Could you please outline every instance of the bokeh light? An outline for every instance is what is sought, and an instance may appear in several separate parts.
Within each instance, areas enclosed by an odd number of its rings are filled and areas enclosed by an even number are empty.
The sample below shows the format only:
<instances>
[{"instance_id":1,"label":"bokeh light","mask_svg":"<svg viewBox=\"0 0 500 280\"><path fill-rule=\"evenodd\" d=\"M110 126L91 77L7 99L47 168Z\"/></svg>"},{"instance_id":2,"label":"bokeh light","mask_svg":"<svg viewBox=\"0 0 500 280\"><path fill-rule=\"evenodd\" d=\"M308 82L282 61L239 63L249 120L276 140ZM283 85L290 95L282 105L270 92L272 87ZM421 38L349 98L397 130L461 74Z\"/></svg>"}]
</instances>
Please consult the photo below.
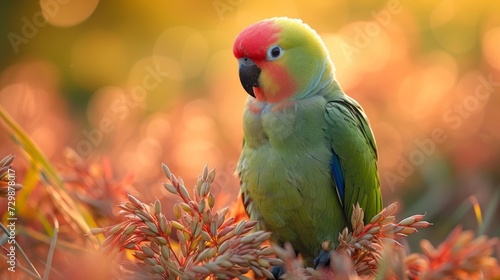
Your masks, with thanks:
<instances>
[{"instance_id":1,"label":"bokeh light","mask_svg":"<svg viewBox=\"0 0 500 280\"><path fill-rule=\"evenodd\" d=\"M41 10L44 16L48 23L55 26L62 27L68 27L76 25L81 23L91 16L95 10L100 0L64 0L66 1L57 0L51 1L41 0L40 3Z\"/></svg>"},{"instance_id":2,"label":"bokeh light","mask_svg":"<svg viewBox=\"0 0 500 280\"><path fill-rule=\"evenodd\" d=\"M500 70L500 53L498 50L498 46L500 46L500 27L493 27L487 31L482 38L482 43L484 55L489 64L499 70Z\"/></svg>"},{"instance_id":3,"label":"bokeh light","mask_svg":"<svg viewBox=\"0 0 500 280\"><path fill-rule=\"evenodd\" d=\"M177 62L181 68L181 75L173 74L173 78L181 80L190 79L199 75L203 70L208 58L208 44L203 35L194 29L186 26L177 26L165 30L158 38L153 49L153 54L156 56L162 56L170 58Z\"/></svg>"}]
</instances>

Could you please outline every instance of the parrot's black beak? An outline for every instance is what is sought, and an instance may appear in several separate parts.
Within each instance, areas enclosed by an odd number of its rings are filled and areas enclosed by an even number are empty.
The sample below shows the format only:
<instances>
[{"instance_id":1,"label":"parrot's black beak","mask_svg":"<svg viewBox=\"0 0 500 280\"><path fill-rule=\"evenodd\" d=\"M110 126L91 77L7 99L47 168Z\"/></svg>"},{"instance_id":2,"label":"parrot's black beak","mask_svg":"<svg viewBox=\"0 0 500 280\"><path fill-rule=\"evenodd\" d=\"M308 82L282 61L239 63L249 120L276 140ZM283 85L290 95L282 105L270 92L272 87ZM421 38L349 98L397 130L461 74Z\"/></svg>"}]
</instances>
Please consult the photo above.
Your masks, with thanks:
<instances>
[{"instance_id":1,"label":"parrot's black beak","mask_svg":"<svg viewBox=\"0 0 500 280\"><path fill-rule=\"evenodd\" d=\"M253 97L256 97L254 92L253 87L259 87L259 83L258 80L261 70L255 63L255 62L248 58L244 57L239 59L239 73L240 81L243 87L247 93Z\"/></svg>"}]
</instances>

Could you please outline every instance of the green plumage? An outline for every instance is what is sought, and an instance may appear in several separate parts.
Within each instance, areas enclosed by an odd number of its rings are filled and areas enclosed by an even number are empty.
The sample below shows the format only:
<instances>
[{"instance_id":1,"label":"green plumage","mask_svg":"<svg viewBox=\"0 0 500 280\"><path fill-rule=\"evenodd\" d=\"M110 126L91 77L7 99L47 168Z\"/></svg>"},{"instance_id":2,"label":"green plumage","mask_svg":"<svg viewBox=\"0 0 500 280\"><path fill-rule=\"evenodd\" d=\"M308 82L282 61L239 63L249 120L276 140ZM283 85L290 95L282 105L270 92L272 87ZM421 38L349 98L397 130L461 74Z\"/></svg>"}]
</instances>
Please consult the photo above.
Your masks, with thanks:
<instances>
[{"instance_id":1,"label":"green plumage","mask_svg":"<svg viewBox=\"0 0 500 280\"><path fill-rule=\"evenodd\" d=\"M278 60L272 62L285 67L297 60L301 60L301 68L293 67L288 69L289 76L301 81L293 95L276 102L268 102L249 97L244 112L244 143L237 170L241 181L241 190L245 207L251 219L259 221L261 227L272 232L275 240L282 243L287 241L310 262L319 252L321 243L326 240L337 241L339 232L349 225L353 204L359 203L365 211L367 221L381 210L382 203L377 165L376 144L365 114L357 102L344 94L334 77L334 67L322 42L314 31L304 24L288 19L273 19L280 28L276 45L284 46L283 63ZM333 152L339 158L345 185L344 199L339 193L332 172ZM267 64L261 63L261 75L273 76L269 71L276 71L277 67L267 69ZM279 41L293 33L293 41ZM275 80L276 85L287 80ZM262 91L267 93L264 85Z\"/></svg>"}]
</instances>

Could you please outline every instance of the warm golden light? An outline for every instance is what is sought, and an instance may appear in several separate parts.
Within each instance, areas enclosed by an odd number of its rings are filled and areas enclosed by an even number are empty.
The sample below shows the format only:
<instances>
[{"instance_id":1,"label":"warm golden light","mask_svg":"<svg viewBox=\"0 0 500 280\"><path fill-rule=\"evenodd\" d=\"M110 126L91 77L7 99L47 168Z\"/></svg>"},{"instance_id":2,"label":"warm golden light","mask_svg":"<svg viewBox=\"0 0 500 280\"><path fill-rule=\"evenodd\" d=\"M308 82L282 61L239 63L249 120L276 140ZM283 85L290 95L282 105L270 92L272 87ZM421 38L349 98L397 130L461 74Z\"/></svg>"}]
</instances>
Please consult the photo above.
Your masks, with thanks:
<instances>
[{"instance_id":1,"label":"warm golden light","mask_svg":"<svg viewBox=\"0 0 500 280\"><path fill-rule=\"evenodd\" d=\"M50 1L46 0L40 0L40 6L43 14L47 22L54 26L63 27L70 27L81 23L91 16L95 10L100 0L63 0L65 1L57 0Z\"/></svg>"},{"instance_id":2,"label":"warm golden light","mask_svg":"<svg viewBox=\"0 0 500 280\"><path fill-rule=\"evenodd\" d=\"M499 49L500 43L500 27L493 27L485 32L482 38L482 49L486 60L490 65L499 70L500 70L500 53Z\"/></svg>"},{"instance_id":3,"label":"warm golden light","mask_svg":"<svg viewBox=\"0 0 500 280\"><path fill-rule=\"evenodd\" d=\"M208 52L208 44L206 38L196 30L186 26L177 26L165 30L158 38L153 49L153 53L155 56L166 57L173 60L173 63L178 63L182 70L182 76L174 75L174 77L182 80L197 77L203 70L209 55Z\"/></svg>"},{"instance_id":4,"label":"warm golden light","mask_svg":"<svg viewBox=\"0 0 500 280\"><path fill-rule=\"evenodd\" d=\"M106 85L106 83L113 83L118 81L126 71L125 66L125 61L127 54L126 47L120 37L108 31L102 30L93 30L80 36L73 46L71 54L71 60L70 64L73 77L81 86L89 88Z\"/></svg>"},{"instance_id":5,"label":"warm golden light","mask_svg":"<svg viewBox=\"0 0 500 280\"><path fill-rule=\"evenodd\" d=\"M90 253L102 239L91 240L68 210L88 211L82 219L94 219L88 227L100 227L118 223L119 205L130 192L148 204L159 198L170 220L176 197L161 185L168 181L160 165L165 162L174 174L181 176L190 195L203 167L215 168L217 175L211 187L216 198L215 209L243 203L239 194L240 180L235 171L242 148L244 108L250 97L240 83L238 63L233 54L233 44L238 34L249 25L266 18L285 16L301 19L313 28L323 40L336 69L335 76L341 88L364 108L375 137L378 154L378 170L385 205L397 201L403 215L427 212L426 218L435 226L418 232L419 239L408 240L413 251L424 237L438 245L456 224L490 236L500 236L498 221L500 146L500 23L498 1L412 1L394 0L360 1L213 0L207 1L159 1L40 0L36 1L12 1L0 9L1 27L4 44L0 44L0 161L5 155L14 154L18 183L27 185L16 197L18 241L43 278L73 279L80 256L89 276L95 263L89 259L101 261L102 257ZM2 118L5 111L37 146L28 146ZM0 267L0 279L23 279L28 277L20 267L12 275L4 262ZM109 280L108 272L121 269L118 264L103 262L107 267L96 267L95 274ZM0 218L4 224L8 215L0 181ZM324 138L312 139L314 143L339 136L323 124ZM49 246L57 236L51 269L47 268ZM248 219L240 205L229 210L239 219ZM65 182L62 188L56 182L61 179L46 170L45 163L53 167ZM364 128L353 120L349 125L362 137ZM17 252L18 264L29 270L30 264ZM58 203L63 189L67 195L67 209ZM174 236L173 250L180 251L178 236ZM481 226L476 215L478 205L482 207ZM492 259L481 259L484 266L493 265ZM450 252L451 247L435 247L437 251ZM58 235L54 234L55 220L59 223ZM423 242L423 249L431 249L430 243ZM37 148L46 158L36 155ZM483 279L495 279L484 273Z\"/></svg>"}]
</instances>

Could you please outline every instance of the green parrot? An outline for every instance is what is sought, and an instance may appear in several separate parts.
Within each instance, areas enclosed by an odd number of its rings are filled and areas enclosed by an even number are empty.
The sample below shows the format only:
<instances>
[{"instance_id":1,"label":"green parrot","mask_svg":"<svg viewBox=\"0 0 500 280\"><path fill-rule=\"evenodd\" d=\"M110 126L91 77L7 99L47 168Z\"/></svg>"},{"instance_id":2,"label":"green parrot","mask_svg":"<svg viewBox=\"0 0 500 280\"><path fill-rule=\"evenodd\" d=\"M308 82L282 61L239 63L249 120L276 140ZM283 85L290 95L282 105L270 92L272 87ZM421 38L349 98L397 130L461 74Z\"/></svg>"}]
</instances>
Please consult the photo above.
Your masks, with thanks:
<instances>
[{"instance_id":1,"label":"green parrot","mask_svg":"<svg viewBox=\"0 0 500 280\"><path fill-rule=\"evenodd\" d=\"M364 111L356 101L344 93L335 78L335 69L324 43L314 30L300 20L283 17L277 17L258 22L244 29L235 39L233 52L239 63L239 77L244 90L250 95L246 101L243 120L244 138L243 146L237 169L240 180L243 203L250 218L259 222L259 227L272 232L273 239L279 243L290 242L309 264L320 252L322 242L329 240L335 243L338 239L338 234L349 225L353 207L357 202L364 209L366 223L383 208L377 164L376 142Z\"/></svg>"}]
</instances>

